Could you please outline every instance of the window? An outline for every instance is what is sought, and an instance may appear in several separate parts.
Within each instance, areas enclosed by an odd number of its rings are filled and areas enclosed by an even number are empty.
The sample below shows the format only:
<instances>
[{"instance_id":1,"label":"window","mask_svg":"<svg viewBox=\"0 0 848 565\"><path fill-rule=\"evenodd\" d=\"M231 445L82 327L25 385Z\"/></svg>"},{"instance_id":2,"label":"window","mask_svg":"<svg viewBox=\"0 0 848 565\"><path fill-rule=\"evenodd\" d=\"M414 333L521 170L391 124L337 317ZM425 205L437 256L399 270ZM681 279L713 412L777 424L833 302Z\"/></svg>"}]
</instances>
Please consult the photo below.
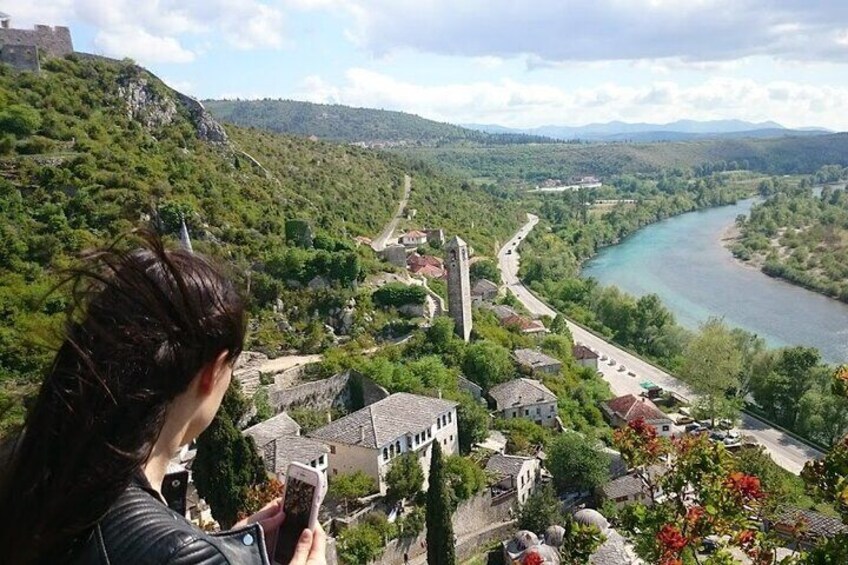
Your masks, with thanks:
<instances>
[{"instance_id":1,"label":"window","mask_svg":"<svg viewBox=\"0 0 848 565\"><path fill-rule=\"evenodd\" d=\"M335 446L331 445L330 448L330 452L331 454L335 454L336 453L336 449Z\"/></svg>"},{"instance_id":2,"label":"window","mask_svg":"<svg viewBox=\"0 0 848 565\"><path fill-rule=\"evenodd\" d=\"M398 440L395 445L396 447L396 453L399 454L401 453L401 442Z\"/></svg>"},{"instance_id":3,"label":"window","mask_svg":"<svg viewBox=\"0 0 848 565\"><path fill-rule=\"evenodd\" d=\"M332 474L335 475L339 474L338 473L338 470L335 468L332 469Z\"/></svg>"},{"instance_id":4,"label":"window","mask_svg":"<svg viewBox=\"0 0 848 565\"><path fill-rule=\"evenodd\" d=\"M454 436L452 435L450 435L450 441L453 442L454 438Z\"/></svg>"},{"instance_id":5,"label":"window","mask_svg":"<svg viewBox=\"0 0 848 565\"><path fill-rule=\"evenodd\" d=\"M309 463L310 467L314 467L313 468L317 467L317 461L314 460Z\"/></svg>"},{"instance_id":6,"label":"window","mask_svg":"<svg viewBox=\"0 0 848 565\"><path fill-rule=\"evenodd\" d=\"M513 409L512 416L513 418L517 417L517 412L514 410Z\"/></svg>"},{"instance_id":7,"label":"window","mask_svg":"<svg viewBox=\"0 0 848 565\"><path fill-rule=\"evenodd\" d=\"M529 413L530 415L529 409L525 409L525 416L529 416Z\"/></svg>"},{"instance_id":8,"label":"window","mask_svg":"<svg viewBox=\"0 0 848 565\"><path fill-rule=\"evenodd\" d=\"M395 455L395 448L393 443L389 448L389 453L390 457L394 457Z\"/></svg>"},{"instance_id":9,"label":"window","mask_svg":"<svg viewBox=\"0 0 848 565\"><path fill-rule=\"evenodd\" d=\"M452 422L452 413L449 412L447 415L447 418L448 422Z\"/></svg>"},{"instance_id":10,"label":"window","mask_svg":"<svg viewBox=\"0 0 848 565\"><path fill-rule=\"evenodd\" d=\"M410 449L413 447L412 438L412 436L407 436L407 448Z\"/></svg>"},{"instance_id":11,"label":"window","mask_svg":"<svg viewBox=\"0 0 848 565\"><path fill-rule=\"evenodd\" d=\"M552 405L550 407L550 413L554 413L555 411L555 407L556 406Z\"/></svg>"},{"instance_id":12,"label":"window","mask_svg":"<svg viewBox=\"0 0 848 565\"><path fill-rule=\"evenodd\" d=\"M383 455L383 459L387 461L389 458L388 448L383 448L383 452L382 450Z\"/></svg>"},{"instance_id":13,"label":"window","mask_svg":"<svg viewBox=\"0 0 848 565\"><path fill-rule=\"evenodd\" d=\"M414 442L416 446L417 445L420 443L420 438L419 434L416 433Z\"/></svg>"},{"instance_id":14,"label":"window","mask_svg":"<svg viewBox=\"0 0 848 565\"><path fill-rule=\"evenodd\" d=\"M536 413L537 415L541 415L541 407L536 407Z\"/></svg>"},{"instance_id":15,"label":"window","mask_svg":"<svg viewBox=\"0 0 848 565\"><path fill-rule=\"evenodd\" d=\"M427 436L428 439L432 438L432 431L429 427L426 432Z\"/></svg>"},{"instance_id":16,"label":"window","mask_svg":"<svg viewBox=\"0 0 848 565\"><path fill-rule=\"evenodd\" d=\"M663 425L662 427L662 431L669 431L669 426L667 425Z\"/></svg>"}]
</instances>

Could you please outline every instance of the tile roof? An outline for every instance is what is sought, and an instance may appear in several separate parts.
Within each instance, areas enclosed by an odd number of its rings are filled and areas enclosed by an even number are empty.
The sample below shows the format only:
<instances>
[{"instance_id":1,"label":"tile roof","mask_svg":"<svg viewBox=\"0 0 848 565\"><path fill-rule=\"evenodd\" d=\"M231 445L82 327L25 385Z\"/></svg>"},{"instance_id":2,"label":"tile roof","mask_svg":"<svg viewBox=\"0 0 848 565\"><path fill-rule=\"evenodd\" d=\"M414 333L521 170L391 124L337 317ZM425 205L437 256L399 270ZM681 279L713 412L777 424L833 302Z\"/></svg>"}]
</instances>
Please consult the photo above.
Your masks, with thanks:
<instances>
[{"instance_id":1,"label":"tile roof","mask_svg":"<svg viewBox=\"0 0 848 565\"><path fill-rule=\"evenodd\" d=\"M433 256L423 255L423 256L417 253L412 253L407 259L407 263L410 268L416 267L420 268L428 265L441 268L443 267L443 261L437 257Z\"/></svg>"},{"instance_id":2,"label":"tile roof","mask_svg":"<svg viewBox=\"0 0 848 565\"><path fill-rule=\"evenodd\" d=\"M606 534L606 539L595 551L590 557L588 563L591 565L626 565L639 562L634 557L628 549L626 539L614 530L609 530Z\"/></svg>"},{"instance_id":3,"label":"tile roof","mask_svg":"<svg viewBox=\"0 0 848 565\"><path fill-rule=\"evenodd\" d=\"M546 402L554 402L558 399L547 387L537 380L525 378L517 378L493 387L489 392L489 394L495 402L498 410L516 406L521 406Z\"/></svg>"},{"instance_id":4,"label":"tile roof","mask_svg":"<svg viewBox=\"0 0 848 565\"><path fill-rule=\"evenodd\" d=\"M516 359L520 364L529 366L532 368L536 368L556 366L558 367L562 365L562 364L559 360L536 350L530 349L516 349L513 353Z\"/></svg>"},{"instance_id":5,"label":"tile roof","mask_svg":"<svg viewBox=\"0 0 848 565\"><path fill-rule=\"evenodd\" d=\"M253 438L256 445L260 448L279 437L288 436L299 436L301 428L299 424L284 412L246 429L243 433Z\"/></svg>"},{"instance_id":6,"label":"tile roof","mask_svg":"<svg viewBox=\"0 0 848 565\"><path fill-rule=\"evenodd\" d=\"M407 232L400 237L404 238L426 238L427 234L421 231L416 230L412 230L412 231Z\"/></svg>"},{"instance_id":7,"label":"tile roof","mask_svg":"<svg viewBox=\"0 0 848 565\"><path fill-rule=\"evenodd\" d=\"M441 278L445 275L445 271L443 268L431 265L416 266L418 265L410 267L410 271L414 274L417 274L431 278Z\"/></svg>"},{"instance_id":8,"label":"tile roof","mask_svg":"<svg viewBox=\"0 0 848 565\"><path fill-rule=\"evenodd\" d=\"M507 455L498 453L491 456L484 469L488 472L505 476L517 476L526 462L534 460L532 457L528 457L513 455Z\"/></svg>"},{"instance_id":9,"label":"tile roof","mask_svg":"<svg viewBox=\"0 0 848 565\"><path fill-rule=\"evenodd\" d=\"M806 521L807 530L805 534L808 538L831 537L843 533L848 532L848 527L838 518L831 517L812 510L808 510L796 507L789 507L782 510L774 522L777 524L792 527L800 520Z\"/></svg>"},{"instance_id":10,"label":"tile roof","mask_svg":"<svg viewBox=\"0 0 848 565\"><path fill-rule=\"evenodd\" d=\"M329 447L316 440L298 436L277 438L263 447L262 452L266 468L272 472L285 474L290 462L298 462L307 465L321 456L330 453Z\"/></svg>"},{"instance_id":11,"label":"tile roof","mask_svg":"<svg viewBox=\"0 0 848 565\"><path fill-rule=\"evenodd\" d=\"M309 434L313 438L351 445L357 445L374 449L379 448L407 433L417 433L434 424L437 417L456 407L458 403L451 401L407 393L395 393L386 398L330 423Z\"/></svg>"},{"instance_id":12,"label":"tile roof","mask_svg":"<svg viewBox=\"0 0 848 565\"><path fill-rule=\"evenodd\" d=\"M611 400L602 404L609 414L614 414L628 422L641 418L647 421L662 420L666 420L670 421L670 418L660 410L655 405L651 400L643 398L638 398L632 394L628 394Z\"/></svg>"},{"instance_id":13,"label":"tile roof","mask_svg":"<svg viewBox=\"0 0 848 565\"><path fill-rule=\"evenodd\" d=\"M574 358L578 360L591 359L597 359L599 358L598 354L597 354L587 347L581 344L573 345L572 351Z\"/></svg>"}]
</instances>

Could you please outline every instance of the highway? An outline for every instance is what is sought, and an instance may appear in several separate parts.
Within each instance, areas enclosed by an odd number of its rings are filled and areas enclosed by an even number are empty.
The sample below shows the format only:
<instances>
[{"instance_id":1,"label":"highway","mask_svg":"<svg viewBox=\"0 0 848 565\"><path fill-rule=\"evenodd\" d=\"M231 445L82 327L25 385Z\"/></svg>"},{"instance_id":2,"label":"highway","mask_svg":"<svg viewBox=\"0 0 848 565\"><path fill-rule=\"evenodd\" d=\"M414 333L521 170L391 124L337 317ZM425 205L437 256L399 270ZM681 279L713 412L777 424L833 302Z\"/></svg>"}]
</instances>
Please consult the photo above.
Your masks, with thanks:
<instances>
[{"instance_id":1,"label":"highway","mask_svg":"<svg viewBox=\"0 0 848 565\"><path fill-rule=\"evenodd\" d=\"M688 386L658 367L652 365L568 320L568 325L575 341L583 344L608 357L614 364L609 361L600 361L599 368L615 395L638 394L642 391L639 383L649 380L667 390L675 392L691 400L696 397ZM797 475L808 460L822 457L824 453L809 446L747 414L743 414L738 429L742 434L751 436L766 448L776 463ZM537 216L528 213L528 220L501 249L498 254L498 261L504 284L533 315L554 317L557 313L528 290L518 279L519 258L518 243L523 240L539 221ZM635 373L635 377L627 375L630 371Z\"/></svg>"},{"instance_id":2,"label":"highway","mask_svg":"<svg viewBox=\"0 0 848 565\"><path fill-rule=\"evenodd\" d=\"M388 241L392 236L397 227L398 223L402 216L410 195L411 189L411 177L408 175L404 175L404 193L400 201L396 212L394 216L379 235L372 242L371 246L374 251L379 252L386 248Z\"/></svg>"}]
</instances>

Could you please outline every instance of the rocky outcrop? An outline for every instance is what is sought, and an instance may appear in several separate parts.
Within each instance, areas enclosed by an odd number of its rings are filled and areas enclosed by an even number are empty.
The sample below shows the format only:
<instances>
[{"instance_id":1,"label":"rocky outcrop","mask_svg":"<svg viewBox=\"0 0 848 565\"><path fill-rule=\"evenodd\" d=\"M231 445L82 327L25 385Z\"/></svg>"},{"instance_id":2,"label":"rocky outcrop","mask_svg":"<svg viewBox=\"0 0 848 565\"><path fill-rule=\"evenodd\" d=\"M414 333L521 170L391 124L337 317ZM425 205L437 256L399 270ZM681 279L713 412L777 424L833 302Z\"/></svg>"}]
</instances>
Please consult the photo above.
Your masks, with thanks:
<instances>
[{"instance_id":1,"label":"rocky outcrop","mask_svg":"<svg viewBox=\"0 0 848 565\"><path fill-rule=\"evenodd\" d=\"M185 109L196 129L198 138L206 142L228 144L228 137L225 130L197 100L167 87L140 67L136 67L133 73L127 73L118 80L118 94L125 101L128 116L143 125L148 129L157 129L171 124L178 116L180 107Z\"/></svg>"}]
</instances>

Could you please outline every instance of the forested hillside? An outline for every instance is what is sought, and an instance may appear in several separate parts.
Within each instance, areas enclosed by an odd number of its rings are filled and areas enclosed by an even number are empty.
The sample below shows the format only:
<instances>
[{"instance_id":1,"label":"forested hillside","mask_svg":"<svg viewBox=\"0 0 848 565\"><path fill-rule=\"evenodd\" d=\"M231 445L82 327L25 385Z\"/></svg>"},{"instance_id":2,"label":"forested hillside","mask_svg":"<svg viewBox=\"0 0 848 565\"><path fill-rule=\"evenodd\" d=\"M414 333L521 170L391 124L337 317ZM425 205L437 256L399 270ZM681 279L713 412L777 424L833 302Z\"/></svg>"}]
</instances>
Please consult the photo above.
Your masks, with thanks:
<instances>
[{"instance_id":1,"label":"forested hillside","mask_svg":"<svg viewBox=\"0 0 848 565\"><path fill-rule=\"evenodd\" d=\"M62 268L69 266L80 251L107 243L139 226L153 226L173 240L184 216L196 250L218 257L251 293L252 323L249 343L272 353L287 349L316 351L327 345L326 313L357 295L356 282L379 266L371 248L354 246L353 236L375 236L396 208L404 174L411 173L420 221L437 221L449 233L460 233L479 247L487 247L518 225L518 212L508 204L443 174L436 175L425 166L411 171L414 161L357 148L229 127L229 139L209 117L134 63L73 56L46 62L42 74L17 73L0 64L0 372L0 436L5 423L17 421L22 412L21 397L28 395L41 376L66 306L64 291L43 300ZM315 236L313 245L295 247L285 236L290 220L304 220ZM297 289L318 274L328 281L331 288L316 294ZM493 217L499 212L502 221L475 231L467 223L468 216Z\"/></svg>"},{"instance_id":2,"label":"forested hillside","mask_svg":"<svg viewBox=\"0 0 848 565\"><path fill-rule=\"evenodd\" d=\"M590 174L601 176L625 173L655 173L671 169L694 169L702 175L717 171L741 169L772 174L812 174L822 166L830 164L848 165L848 133L839 134L769 139L734 139L679 142L594 144L573 143L535 146L483 147L457 146L415 149L415 154L467 174L493 181L520 181L531 185L548 178L565 178Z\"/></svg>"},{"instance_id":3,"label":"forested hillside","mask_svg":"<svg viewBox=\"0 0 848 565\"><path fill-rule=\"evenodd\" d=\"M552 138L523 134L491 134L422 118L408 113L367 108L357 108L340 105L329 105L289 100L266 100L205 100L204 104L215 117L227 123L262 128L275 132L303 136L314 136L323 139L336 141L414 145L430 145L469 142L476 144L506 144L553 143Z\"/></svg>"}]
</instances>

